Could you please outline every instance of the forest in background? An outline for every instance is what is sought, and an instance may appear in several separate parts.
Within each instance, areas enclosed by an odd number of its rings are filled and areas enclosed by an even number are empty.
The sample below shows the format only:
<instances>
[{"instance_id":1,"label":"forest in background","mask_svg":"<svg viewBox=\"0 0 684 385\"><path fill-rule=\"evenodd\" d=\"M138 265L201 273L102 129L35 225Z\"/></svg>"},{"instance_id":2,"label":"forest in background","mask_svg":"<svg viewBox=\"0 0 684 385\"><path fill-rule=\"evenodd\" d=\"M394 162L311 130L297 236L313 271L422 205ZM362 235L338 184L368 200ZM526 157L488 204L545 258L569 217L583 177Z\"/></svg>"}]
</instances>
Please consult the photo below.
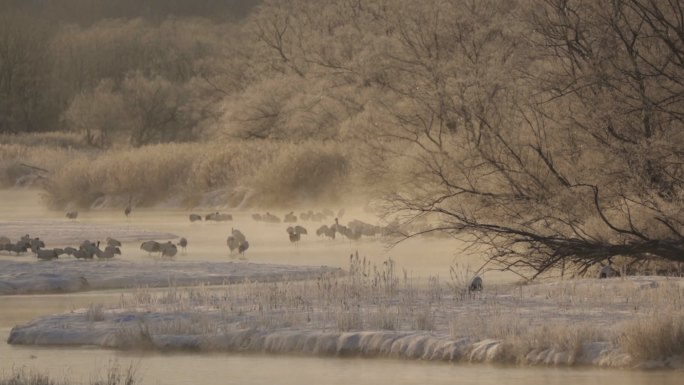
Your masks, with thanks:
<instances>
[{"instance_id":1,"label":"forest in background","mask_svg":"<svg viewBox=\"0 0 684 385\"><path fill-rule=\"evenodd\" d=\"M4 185L40 183L54 207L91 207L133 200L140 206L172 201L182 205L209 205L294 207L312 203L377 200L386 212L410 221L422 218L433 225L422 230L467 235L508 268L541 271L573 265L581 271L617 256L636 263L653 258L681 262L684 257L684 213L682 206L684 87L684 8L679 0L502 0L460 1L356 0L231 2L175 0L143 2L65 1L0 1L0 179Z\"/></svg>"}]
</instances>

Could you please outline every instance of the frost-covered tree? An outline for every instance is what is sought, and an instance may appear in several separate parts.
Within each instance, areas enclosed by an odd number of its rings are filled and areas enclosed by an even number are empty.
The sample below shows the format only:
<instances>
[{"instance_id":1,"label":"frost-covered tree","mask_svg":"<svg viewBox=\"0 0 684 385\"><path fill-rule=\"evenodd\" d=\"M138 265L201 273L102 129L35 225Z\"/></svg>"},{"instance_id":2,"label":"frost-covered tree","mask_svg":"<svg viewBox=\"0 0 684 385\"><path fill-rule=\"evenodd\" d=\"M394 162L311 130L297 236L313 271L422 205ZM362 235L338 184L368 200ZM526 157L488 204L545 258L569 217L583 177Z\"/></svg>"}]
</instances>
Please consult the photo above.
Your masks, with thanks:
<instances>
[{"instance_id":1,"label":"frost-covered tree","mask_svg":"<svg viewBox=\"0 0 684 385\"><path fill-rule=\"evenodd\" d=\"M387 87L401 99L398 103L378 110L369 127L378 134L374 153L400 178L402 187L388 201L390 210L410 216L433 216L438 223L436 230L457 234L487 248L490 257L508 268L538 274L560 266L573 266L581 273L596 264L618 255L634 262L655 259L684 262L684 212L682 208L682 149L683 63L682 4L677 1L639 0L612 1L550 0L519 4L494 0L453 4L436 1L398 11L395 24L399 38L388 53ZM529 20L528 25L510 20Z\"/></svg>"}]
</instances>

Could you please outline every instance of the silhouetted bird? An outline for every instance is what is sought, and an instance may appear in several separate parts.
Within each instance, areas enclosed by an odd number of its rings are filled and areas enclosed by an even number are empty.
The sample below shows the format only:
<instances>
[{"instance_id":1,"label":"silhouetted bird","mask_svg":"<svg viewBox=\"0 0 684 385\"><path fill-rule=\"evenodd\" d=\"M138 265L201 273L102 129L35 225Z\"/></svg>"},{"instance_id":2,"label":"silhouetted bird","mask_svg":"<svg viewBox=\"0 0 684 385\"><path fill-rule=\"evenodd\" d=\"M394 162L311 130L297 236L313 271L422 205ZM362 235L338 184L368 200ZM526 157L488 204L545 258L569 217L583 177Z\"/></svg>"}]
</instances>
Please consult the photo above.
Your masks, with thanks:
<instances>
[{"instance_id":1,"label":"silhouetted bird","mask_svg":"<svg viewBox=\"0 0 684 385\"><path fill-rule=\"evenodd\" d=\"M246 238L245 236L240 230L232 228L231 231L232 236L236 238L237 240L241 242L246 240Z\"/></svg>"},{"instance_id":2,"label":"silhouetted bird","mask_svg":"<svg viewBox=\"0 0 684 385\"><path fill-rule=\"evenodd\" d=\"M600 279L618 277L620 277L620 272L612 266L612 261L609 260L609 264L607 265L602 267L599 272L598 277Z\"/></svg>"},{"instance_id":3,"label":"silhouetted bird","mask_svg":"<svg viewBox=\"0 0 684 385\"><path fill-rule=\"evenodd\" d=\"M66 217L70 219L76 219L78 216L78 211L70 211L66 213Z\"/></svg>"},{"instance_id":4,"label":"silhouetted bird","mask_svg":"<svg viewBox=\"0 0 684 385\"><path fill-rule=\"evenodd\" d=\"M336 232L334 227L329 227L326 225L322 225L315 233L319 236L324 236L328 237L335 240Z\"/></svg>"},{"instance_id":5,"label":"silhouetted bird","mask_svg":"<svg viewBox=\"0 0 684 385\"><path fill-rule=\"evenodd\" d=\"M238 248L238 252L242 255L243 260L245 257L244 255L246 250L249 248L249 242L246 240L245 240L241 242Z\"/></svg>"},{"instance_id":6,"label":"silhouetted bird","mask_svg":"<svg viewBox=\"0 0 684 385\"><path fill-rule=\"evenodd\" d=\"M469 292L483 291L483 281L481 277L477 276L472 279L472 280L468 288Z\"/></svg>"},{"instance_id":7,"label":"silhouetted bird","mask_svg":"<svg viewBox=\"0 0 684 385\"><path fill-rule=\"evenodd\" d=\"M110 245L105 248L105 250L100 253L97 254L97 257L100 258L109 259L114 257L114 255L121 255L121 252L119 248L119 247L114 246Z\"/></svg>"},{"instance_id":8,"label":"silhouetted bird","mask_svg":"<svg viewBox=\"0 0 684 385\"><path fill-rule=\"evenodd\" d=\"M283 221L285 223L292 223L297 222L297 218L294 214L294 212L289 212L291 213L286 214Z\"/></svg>"},{"instance_id":9,"label":"silhouetted bird","mask_svg":"<svg viewBox=\"0 0 684 385\"><path fill-rule=\"evenodd\" d=\"M241 242L234 237L232 235L227 238L227 246L229 247L230 253L233 253L239 247L240 243Z\"/></svg>"},{"instance_id":10,"label":"silhouetted bird","mask_svg":"<svg viewBox=\"0 0 684 385\"><path fill-rule=\"evenodd\" d=\"M43 260L48 260L57 259L59 254L58 255L58 251L60 252L64 252L60 249L51 249L43 250L38 249L34 250L38 259Z\"/></svg>"},{"instance_id":11,"label":"silhouetted bird","mask_svg":"<svg viewBox=\"0 0 684 385\"><path fill-rule=\"evenodd\" d=\"M109 237L105 240L107 241L107 245L109 246L122 247L121 242L115 239Z\"/></svg>"},{"instance_id":12,"label":"silhouetted bird","mask_svg":"<svg viewBox=\"0 0 684 385\"><path fill-rule=\"evenodd\" d=\"M128 218L132 210L132 208L130 204L124 209L124 213L127 218Z\"/></svg>"},{"instance_id":13,"label":"silhouetted bird","mask_svg":"<svg viewBox=\"0 0 684 385\"><path fill-rule=\"evenodd\" d=\"M178 244L185 252L188 243L187 239L183 237L183 238L180 239Z\"/></svg>"},{"instance_id":14,"label":"silhouetted bird","mask_svg":"<svg viewBox=\"0 0 684 385\"><path fill-rule=\"evenodd\" d=\"M290 242L295 243L300 241L302 233L298 232L295 228L291 227L288 227L286 230L289 235L289 238Z\"/></svg>"},{"instance_id":15,"label":"silhouetted bird","mask_svg":"<svg viewBox=\"0 0 684 385\"><path fill-rule=\"evenodd\" d=\"M154 241L147 241L142 243L140 248L145 251L149 253L158 252L160 252L160 245L158 242Z\"/></svg>"},{"instance_id":16,"label":"silhouetted bird","mask_svg":"<svg viewBox=\"0 0 684 385\"><path fill-rule=\"evenodd\" d=\"M198 214L190 214L189 217L189 219L191 222L202 221L202 216Z\"/></svg>"},{"instance_id":17,"label":"silhouetted bird","mask_svg":"<svg viewBox=\"0 0 684 385\"><path fill-rule=\"evenodd\" d=\"M63 250L65 254L74 256L74 255L78 250L76 248L72 247L65 247Z\"/></svg>"},{"instance_id":18,"label":"silhouetted bird","mask_svg":"<svg viewBox=\"0 0 684 385\"><path fill-rule=\"evenodd\" d=\"M161 256L163 257L167 257L171 258L175 256L177 253L177 248L175 244L174 244L170 241L166 242L168 243L162 244L160 246Z\"/></svg>"},{"instance_id":19,"label":"silhouetted bird","mask_svg":"<svg viewBox=\"0 0 684 385\"><path fill-rule=\"evenodd\" d=\"M262 220L268 223L280 223L281 221L282 220L278 217L268 212L263 216L262 215Z\"/></svg>"}]
</instances>

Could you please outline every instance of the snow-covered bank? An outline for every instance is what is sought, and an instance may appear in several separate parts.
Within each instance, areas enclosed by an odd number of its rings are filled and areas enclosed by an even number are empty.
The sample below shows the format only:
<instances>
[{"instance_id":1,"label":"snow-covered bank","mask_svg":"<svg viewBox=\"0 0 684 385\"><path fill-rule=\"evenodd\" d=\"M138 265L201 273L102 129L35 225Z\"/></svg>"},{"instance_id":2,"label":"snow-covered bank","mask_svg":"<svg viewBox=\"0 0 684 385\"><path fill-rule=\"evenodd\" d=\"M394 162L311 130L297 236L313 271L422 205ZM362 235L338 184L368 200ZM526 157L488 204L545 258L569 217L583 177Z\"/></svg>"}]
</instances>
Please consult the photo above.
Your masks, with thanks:
<instances>
[{"instance_id":1,"label":"snow-covered bank","mask_svg":"<svg viewBox=\"0 0 684 385\"><path fill-rule=\"evenodd\" d=\"M324 267L263 264L240 262L193 262L160 260L154 261L96 260L88 261L71 259L66 260L38 262L32 261L25 262L0 260L0 295L39 293L59 293L107 289L132 288L141 286L152 287L183 286L202 284L216 285L246 281L269 281L283 279L301 279L315 277L324 273L341 274L341 269Z\"/></svg>"},{"instance_id":2,"label":"snow-covered bank","mask_svg":"<svg viewBox=\"0 0 684 385\"><path fill-rule=\"evenodd\" d=\"M401 358L440 361L515 363L529 365L591 365L611 367L684 367L684 314L682 307L684 280L659 277L635 277L626 279L570 281L522 286L489 286L489 291L475 296L465 296L445 290L432 281L425 286L413 281L385 283L351 274L346 276L322 275L314 280L265 283L252 282L211 288L206 286L157 290L140 289L122 296L118 306L108 309L98 305L64 314L43 317L12 329L7 342L14 344L63 345L88 345L120 349L186 350Z\"/></svg>"},{"instance_id":3,"label":"snow-covered bank","mask_svg":"<svg viewBox=\"0 0 684 385\"><path fill-rule=\"evenodd\" d=\"M8 343L62 346L75 345L91 345L108 348L124 349L133 347L166 351L182 350L187 351L211 351L315 355L320 356L350 356L399 358L435 361L500 363L522 362L532 365L572 365L576 364L615 367L635 366L638 362L610 342L597 342L585 343L577 353L550 348L530 351L522 357L514 355L506 341L498 339L451 338L447 335L422 331L360 331L344 332L298 329L276 330L260 330L252 328L227 330L219 334L194 335L172 334L151 334L147 328L156 323L193 319L193 314L177 314L122 312L109 316L107 320L98 322L88 321L84 312L46 317L12 329ZM682 365L681 359L671 359L658 365L678 367Z\"/></svg>"}]
</instances>

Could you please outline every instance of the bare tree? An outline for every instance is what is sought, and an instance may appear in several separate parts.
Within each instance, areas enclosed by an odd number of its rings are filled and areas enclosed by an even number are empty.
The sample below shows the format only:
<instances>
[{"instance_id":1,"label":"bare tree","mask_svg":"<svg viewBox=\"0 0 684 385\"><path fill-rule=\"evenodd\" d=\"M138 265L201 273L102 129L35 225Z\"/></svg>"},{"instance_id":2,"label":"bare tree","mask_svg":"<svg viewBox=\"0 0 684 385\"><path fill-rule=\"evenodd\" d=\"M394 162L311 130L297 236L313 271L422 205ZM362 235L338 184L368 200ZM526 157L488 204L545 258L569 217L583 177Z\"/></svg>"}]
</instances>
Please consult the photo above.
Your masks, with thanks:
<instances>
[{"instance_id":1,"label":"bare tree","mask_svg":"<svg viewBox=\"0 0 684 385\"><path fill-rule=\"evenodd\" d=\"M637 0L619 1L546 0L526 9L503 1L465 2L454 8L439 2L401 14L396 23L400 45L388 54L392 82L387 86L404 101L386 108L371 125L379 137L375 154L402 166L404 188L390 196L388 209L411 217L433 215L439 225L424 230L468 234L471 241L487 246L490 258L503 264L505 268L535 275L566 265L583 274L593 265L618 255L635 262L653 258L684 262L683 213L681 206L682 147L682 52L682 8L678 1ZM530 16L530 26L504 22L503 14L511 13Z\"/></svg>"}]
</instances>

